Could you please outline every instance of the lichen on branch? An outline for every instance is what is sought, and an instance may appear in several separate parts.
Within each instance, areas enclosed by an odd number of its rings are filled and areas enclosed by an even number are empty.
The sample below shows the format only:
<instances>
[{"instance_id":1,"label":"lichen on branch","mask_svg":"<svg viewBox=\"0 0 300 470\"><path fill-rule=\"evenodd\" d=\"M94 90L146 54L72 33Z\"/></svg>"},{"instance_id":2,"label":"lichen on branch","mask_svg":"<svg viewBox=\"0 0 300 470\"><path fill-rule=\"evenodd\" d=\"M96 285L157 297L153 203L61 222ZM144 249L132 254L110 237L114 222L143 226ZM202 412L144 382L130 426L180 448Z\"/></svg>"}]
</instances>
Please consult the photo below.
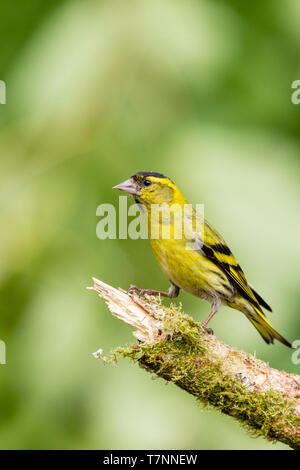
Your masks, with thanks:
<instances>
[{"instance_id":1,"label":"lichen on branch","mask_svg":"<svg viewBox=\"0 0 300 470\"><path fill-rule=\"evenodd\" d=\"M178 386L196 397L199 402L206 406L210 405L219 411L236 419L253 434L263 436L269 440L282 442L295 449L300 449L300 377L295 375L274 369L264 362L247 353L232 348L205 332L200 324L182 312L180 307L172 305L168 307L164 306L159 299L149 296L143 297L133 294L129 294L121 289L116 289L94 278L94 286L89 289L94 290L104 299L113 315L136 329L133 333L139 342L127 347L120 347L111 352L110 358L104 358L102 351L95 354L108 362L120 357L126 357L137 363L144 369Z\"/></svg>"}]
</instances>

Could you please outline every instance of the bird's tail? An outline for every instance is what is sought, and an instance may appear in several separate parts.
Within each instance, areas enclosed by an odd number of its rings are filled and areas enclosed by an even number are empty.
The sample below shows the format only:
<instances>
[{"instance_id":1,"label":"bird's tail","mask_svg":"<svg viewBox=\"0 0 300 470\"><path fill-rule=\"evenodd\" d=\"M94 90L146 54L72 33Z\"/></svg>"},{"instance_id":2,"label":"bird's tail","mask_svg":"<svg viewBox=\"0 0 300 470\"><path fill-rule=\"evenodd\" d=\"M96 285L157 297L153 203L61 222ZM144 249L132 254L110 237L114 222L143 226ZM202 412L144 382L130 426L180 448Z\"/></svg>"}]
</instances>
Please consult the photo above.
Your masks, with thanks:
<instances>
[{"instance_id":1,"label":"bird's tail","mask_svg":"<svg viewBox=\"0 0 300 470\"><path fill-rule=\"evenodd\" d=\"M251 305L256 314L248 312L246 314L248 318L254 326L258 331L267 344L274 344L274 339L276 339L288 347L293 348L290 342L288 341L275 330L272 326L267 320L261 311L253 305Z\"/></svg>"}]
</instances>

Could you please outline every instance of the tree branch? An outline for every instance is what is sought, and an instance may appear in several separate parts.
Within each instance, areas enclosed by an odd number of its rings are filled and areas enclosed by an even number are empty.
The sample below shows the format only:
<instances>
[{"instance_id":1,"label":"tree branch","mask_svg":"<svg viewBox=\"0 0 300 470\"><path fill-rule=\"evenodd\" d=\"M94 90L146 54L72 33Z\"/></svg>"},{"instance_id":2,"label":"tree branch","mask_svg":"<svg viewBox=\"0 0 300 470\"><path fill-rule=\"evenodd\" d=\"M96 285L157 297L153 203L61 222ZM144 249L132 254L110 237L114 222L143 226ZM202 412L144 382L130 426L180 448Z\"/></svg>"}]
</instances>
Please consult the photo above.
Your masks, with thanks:
<instances>
[{"instance_id":1,"label":"tree branch","mask_svg":"<svg viewBox=\"0 0 300 470\"><path fill-rule=\"evenodd\" d=\"M136 329L133 334L140 342L125 348L119 348L113 352L109 359L103 356L102 349L93 354L106 361L115 360L116 356L128 357L150 372L156 374L167 381L172 382L196 397L202 404L211 406L236 419L255 435L260 435L272 441L280 441L295 449L300 449L300 376L273 369L264 362L247 353L232 348L203 331L201 324L184 314L175 306L165 307L156 298L148 296L142 297L128 293L121 289L116 289L94 278L94 286L89 288L96 291L100 297L104 299L113 315Z\"/></svg>"}]
</instances>

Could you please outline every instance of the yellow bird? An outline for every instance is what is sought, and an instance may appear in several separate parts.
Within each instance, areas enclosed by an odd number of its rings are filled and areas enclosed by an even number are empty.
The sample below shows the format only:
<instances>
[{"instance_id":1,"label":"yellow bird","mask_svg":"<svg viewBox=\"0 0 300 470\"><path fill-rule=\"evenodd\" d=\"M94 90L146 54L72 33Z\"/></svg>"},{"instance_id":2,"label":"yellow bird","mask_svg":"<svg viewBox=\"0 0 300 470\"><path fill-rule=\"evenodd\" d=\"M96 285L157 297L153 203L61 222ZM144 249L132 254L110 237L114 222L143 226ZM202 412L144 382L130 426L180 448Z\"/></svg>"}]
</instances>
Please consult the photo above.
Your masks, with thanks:
<instances>
[{"instance_id":1,"label":"yellow bird","mask_svg":"<svg viewBox=\"0 0 300 470\"><path fill-rule=\"evenodd\" d=\"M129 291L136 291L142 294L157 295L172 298L177 297L181 289L203 299L208 300L212 306L210 314L203 324L204 328L223 304L243 312L262 336L266 343L271 344L276 339L288 347L292 347L290 343L273 328L264 315L262 308L273 311L248 282L242 269L221 235L198 213L191 206L173 182L167 177L162 174L154 172L138 172L125 181L114 187L132 195L136 202L140 204L148 219L148 229L150 233L150 240L154 254L161 268L171 282L170 288L167 293L148 289L142 289L132 286Z\"/></svg>"}]
</instances>

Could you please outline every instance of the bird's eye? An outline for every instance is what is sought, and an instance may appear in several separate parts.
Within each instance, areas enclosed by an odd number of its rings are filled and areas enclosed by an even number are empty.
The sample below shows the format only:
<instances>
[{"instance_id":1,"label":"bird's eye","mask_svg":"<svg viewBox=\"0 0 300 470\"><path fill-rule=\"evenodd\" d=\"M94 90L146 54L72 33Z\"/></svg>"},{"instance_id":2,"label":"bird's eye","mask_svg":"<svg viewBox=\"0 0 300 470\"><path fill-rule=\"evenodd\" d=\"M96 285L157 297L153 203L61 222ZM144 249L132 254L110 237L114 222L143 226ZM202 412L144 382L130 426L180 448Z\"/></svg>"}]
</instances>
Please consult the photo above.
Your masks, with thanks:
<instances>
[{"instance_id":1,"label":"bird's eye","mask_svg":"<svg viewBox=\"0 0 300 470\"><path fill-rule=\"evenodd\" d=\"M152 181L148 179L146 179L143 181L143 185L146 186L150 186L152 183Z\"/></svg>"}]
</instances>

